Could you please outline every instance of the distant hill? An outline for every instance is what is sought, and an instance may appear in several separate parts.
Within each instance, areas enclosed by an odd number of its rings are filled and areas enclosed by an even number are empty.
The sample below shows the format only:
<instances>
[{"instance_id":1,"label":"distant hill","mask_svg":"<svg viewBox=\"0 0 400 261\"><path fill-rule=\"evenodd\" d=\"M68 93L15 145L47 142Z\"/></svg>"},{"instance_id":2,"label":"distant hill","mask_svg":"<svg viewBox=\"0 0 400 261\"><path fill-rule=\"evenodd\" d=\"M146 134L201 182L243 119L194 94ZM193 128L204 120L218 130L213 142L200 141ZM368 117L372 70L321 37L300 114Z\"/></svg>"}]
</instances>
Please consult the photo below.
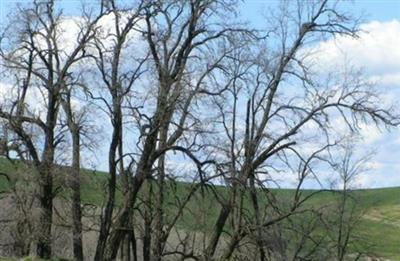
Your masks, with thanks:
<instances>
[{"instance_id":1,"label":"distant hill","mask_svg":"<svg viewBox=\"0 0 400 261\"><path fill-rule=\"evenodd\" d=\"M367 189L354 191L354 195L358 197L360 206L364 212L360 223L355 233L369 242L363 246L368 252L376 254L376 256L387 259L400 261L400 187L393 188ZM90 170L83 170L82 179L82 204L102 205L105 193L105 186L107 179L107 173ZM0 158L0 173L7 173L12 182L17 171L30 171L23 168L19 162L12 164L5 158ZM319 205L323 202L329 201L332 197L329 192L324 192L317 195L309 204ZM10 188L7 180L4 175L0 175L0 192L9 190ZM282 196L290 196L294 190L286 189L278 189L273 191ZM175 189L176 193L182 193L189 185L185 183L177 183ZM186 229L194 229L195 224L186 223L179 224ZM60 184L64 183L64 178L61 174L57 179ZM210 214L211 219L217 215L217 208ZM217 189L225 190L224 186ZM305 190L304 193L308 193L312 191ZM0 259L0 261L12 259Z\"/></svg>"}]
</instances>

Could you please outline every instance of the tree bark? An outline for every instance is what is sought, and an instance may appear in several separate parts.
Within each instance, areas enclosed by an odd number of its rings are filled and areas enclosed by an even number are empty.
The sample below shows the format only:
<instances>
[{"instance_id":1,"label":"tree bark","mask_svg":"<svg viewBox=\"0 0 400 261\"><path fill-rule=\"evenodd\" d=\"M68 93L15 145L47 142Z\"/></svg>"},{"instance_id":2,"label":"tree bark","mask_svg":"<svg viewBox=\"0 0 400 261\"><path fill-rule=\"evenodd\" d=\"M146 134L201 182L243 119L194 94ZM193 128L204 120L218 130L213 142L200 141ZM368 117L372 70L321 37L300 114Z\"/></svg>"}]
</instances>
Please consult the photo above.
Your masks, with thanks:
<instances>
[{"instance_id":1,"label":"tree bark","mask_svg":"<svg viewBox=\"0 0 400 261\"><path fill-rule=\"evenodd\" d=\"M36 250L37 251L37 255L41 258L47 259L51 258L52 251L51 244L52 239L51 232L52 223L53 203L53 182L51 170L51 166L46 164L42 168L41 179L39 200L40 204L39 224L40 228Z\"/></svg>"},{"instance_id":2,"label":"tree bark","mask_svg":"<svg viewBox=\"0 0 400 261\"><path fill-rule=\"evenodd\" d=\"M72 207L73 229L73 249L74 259L78 261L83 261L84 259L83 253L82 232L82 216L81 205L80 182L80 137L78 128L74 128L71 132L72 136L73 149L72 162L71 184L72 194Z\"/></svg>"}]
</instances>

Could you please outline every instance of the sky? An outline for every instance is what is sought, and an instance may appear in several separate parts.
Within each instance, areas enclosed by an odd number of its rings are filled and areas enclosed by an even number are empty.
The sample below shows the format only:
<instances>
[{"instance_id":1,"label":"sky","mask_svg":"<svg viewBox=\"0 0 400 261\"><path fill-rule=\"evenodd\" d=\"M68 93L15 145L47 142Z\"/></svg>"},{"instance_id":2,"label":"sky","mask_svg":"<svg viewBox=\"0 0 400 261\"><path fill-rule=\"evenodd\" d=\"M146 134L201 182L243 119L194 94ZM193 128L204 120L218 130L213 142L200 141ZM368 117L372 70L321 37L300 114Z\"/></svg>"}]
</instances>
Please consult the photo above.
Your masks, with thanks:
<instances>
[{"instance_id":1,"label":"sky","mask_svg":"<svg viewBox=\"0 0 400 261\"><path fill-rule=\"evenodd\" d=\"M376 81L377 87L384 96L386 102L397 103L400 96L400 0L359 0L344 3L344 9L356 16L363 15L362 33L357 41L352 39L340 38L336 41L328 40L319 45L325 55L321 58L323 64L327 63L331 65L345 57L355 66L363 69L367 78ZM358 181L362 187L383 187L400 186L400 129L380 130L368 125L363 127L361 131L363 138L360 145L363 149L376 152L369 164L371 170L360 177ZM274 8L279 1L273 0L249 0L241 2L240 12L244 19L256 27L264 24L263 13L269 8ZM0 25L4 24L6 14L10 12L10 7L17 3L26 1L6 0L0 0ZM74 15L81 1L69 0L60 0L67 14ZM106 169L106 166L99 165L99 169Z\"/></svg>"},{"instance_id":2,"label":"sky","mask_svg":"<svg viewBox=\"0 0 400 261\"><path fill-rule=\"evenodd\" d=\"M325 52L329 58L327 62L340 59L344 57L349 58L354 65L361 68L365 71L366 76L376 80L379 89L389 101L396 103L400 96L400 0L356 0L347 2L343 8L355 16L363 16L362 28L369 32L363 33L358 41L346 39L339 43L330 41L323 44ZM388 130L379 130L371 126L365 126L362 130L363 140L361 146L366 151L373 151L374 155L369 163L370 170L357 178L360 187L385 187L400 186L400 130L396 129ZM241 12L253 25L257 26L263 23L263 14L269 6L273 8L279 2L272 0L252 0L244 2Z\"/></svg>"},{"instance_id":3,"label":"sky","mask_svg":"<svg viewBox=\"0 0 400 261\"><path fill-rule=\"evenodd\" d=\"M346 10L356 16L363 15L363 27L369 33L362 33L358 41L345 39L340 43L329 41L324 44L324 49L329 61L338 60L343 57L349 58L354 65L363 69L368 77L375 79L380 90L389 100L396 103L400 95L400 0L356 0L345 4ZM385 187L400 186L400 131L395 129L389 130L379 130L371 126L365 126L362 130L363 141L361 145L365 151L371 151L375 154L369 163L371 170L358 177L359 187ZM256 26L263 23L262 13L270 6L276 5L278 1L259 1L254 0L243 3L242 13L245 17L249 17L250 22Z\"/></svg>"}]
</instances>

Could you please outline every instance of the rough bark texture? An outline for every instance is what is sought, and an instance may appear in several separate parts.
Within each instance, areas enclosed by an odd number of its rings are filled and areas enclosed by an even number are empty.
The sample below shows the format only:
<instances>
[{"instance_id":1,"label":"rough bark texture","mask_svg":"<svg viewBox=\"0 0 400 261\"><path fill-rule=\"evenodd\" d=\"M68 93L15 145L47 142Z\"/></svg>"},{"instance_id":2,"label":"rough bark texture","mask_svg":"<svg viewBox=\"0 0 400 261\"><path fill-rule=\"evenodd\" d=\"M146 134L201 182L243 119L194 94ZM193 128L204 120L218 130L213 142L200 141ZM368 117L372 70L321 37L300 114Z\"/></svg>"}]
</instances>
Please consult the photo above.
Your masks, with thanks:
<instances>
[{"instance_id":1,"label":"rough bark texture","mask_svg":"<svg viewBox=\"0 0 400 261\"><path fill-rule=\"evenodd\" d=\"M81 208L80 173L80 139L79 130L77 127L76 130L71 131L73 144L72 147L73 152L71 176L72 176L71 184L72 194L72 204L73 234L73 248L74 258L78 261L83 261L84 259L83 251L82 232L82 212Z\"/></svg>"}]
</instances>

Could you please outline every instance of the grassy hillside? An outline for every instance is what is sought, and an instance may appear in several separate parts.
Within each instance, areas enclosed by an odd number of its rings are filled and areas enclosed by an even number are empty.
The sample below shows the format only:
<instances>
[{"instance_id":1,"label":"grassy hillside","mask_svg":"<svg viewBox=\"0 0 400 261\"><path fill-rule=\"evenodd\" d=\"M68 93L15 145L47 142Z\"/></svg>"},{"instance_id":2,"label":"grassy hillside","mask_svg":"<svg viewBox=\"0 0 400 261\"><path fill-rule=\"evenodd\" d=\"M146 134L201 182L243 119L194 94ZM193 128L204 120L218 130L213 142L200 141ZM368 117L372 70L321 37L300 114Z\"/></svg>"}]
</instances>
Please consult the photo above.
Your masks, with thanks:
<instances>
[{"instance_id":1,"label":"grassy hillside","mask_svg":"<svg viewBox=\"0 0 400 261\"><path fill-rule=\"evenodd\" d=\"M357 236L363 239L360 243L364 250L375 254L379 257L400 261L400 187L398 188L390 188L359 190L353 193L359 198L360 209L363 209L364 214L356 231ZM84 170L82 181L82 202L88 204L101 205L104 203L105 187L107 179L107 173L88 170ZM25 172L32 170L24 169L18 161L14 165L3 158L0 158L0 173L8 173L12 181L17 173ZM202 213L209 218L211 223L216 218L219 210L215 206L214 201L212 196L206 193L204 202L209 206L203 206L207 213ZM199 225L198 219L195 219L196 213L186 217L178 225L186 229L196 229L196 225ZM309 204L318 206L332 200L332 193L325 192L317 195ZM169 190L182 196L189 187L189 184L179 183ZM293 190L286 189L275 190L278 196L283 198L292 196ZM10 188L4 176L0 176L0 191L6 191ZM64 182L61 174L55 181L61 184ZM222 194L227 191L222 187L218 187ZM312 191L304 191L304 193L309 193ZM197 210L197 205L192 207ZM36 175L34 172L30 175ZM166 201L172 200L172 197Z\"/></svg>"},{"instance_id":2,"label":"grassy hillside","mask_svg":"<svg viewBox=\"0 0 400 261\"><path fill-rule=\"evenodd\" d=\"M400 260L400 188L388 188L384 189L378 189L364 190L359 192L362 200L361 202L365 208L366 212L362 220L358 233L367 237L372 245L368 248L380 256L392 259L393 260Z\"/></svg>"}]
</instances>

